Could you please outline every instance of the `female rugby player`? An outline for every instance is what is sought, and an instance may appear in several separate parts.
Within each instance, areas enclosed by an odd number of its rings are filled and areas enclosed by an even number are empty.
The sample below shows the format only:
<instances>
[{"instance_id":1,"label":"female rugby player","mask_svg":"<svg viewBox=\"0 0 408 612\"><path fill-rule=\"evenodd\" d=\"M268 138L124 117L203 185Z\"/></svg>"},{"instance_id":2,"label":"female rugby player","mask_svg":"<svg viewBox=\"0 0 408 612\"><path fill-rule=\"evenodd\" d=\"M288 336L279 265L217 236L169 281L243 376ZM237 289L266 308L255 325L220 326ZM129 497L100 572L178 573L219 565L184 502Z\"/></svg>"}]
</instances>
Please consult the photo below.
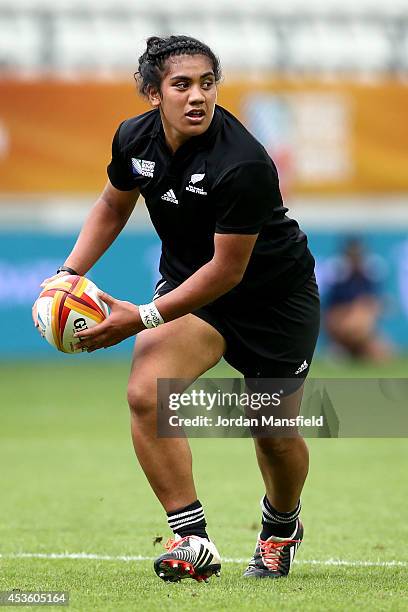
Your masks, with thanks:
<instances>
[{"instance_id":1,"label":"female rugby player","mask_svg":"<svg viewBox=\"0 0 408 612\"><path fill-rule=\"evenodd\" d=\"M314 275L314 261L308 249L306 237L295 221L287 217L280 193L276 167L264 149L233 115L216 104L221 65L211 49L200 41L186 36L149 37L136 74L140 89L154 109L122 123L114 136L107 185L92 209L72 251L58 272L85 275L124 228L140 194L144 196L150 216L162 243L160 278L152 303L138 306L101 295L112 310L110 316L95 328L78 333L78 337L89 352L113 345L137 333L137 337L128 389L132 436L136 455L154 491L165 510L175 536L166 553L155 561L155 571L163 580L174 581L187 577L202 580L219 573L221 561L214 543L207 536L204 512L194 486L190 448L185 438L157 438L156 427L157 378L198 378L223 357L247 378L294 378L298 382L284 401L298 414L303 386L312 358L319 329L319 297ZM299 517L301 492L308 470L308 450L302 437L260 437L253 441L266 492L262 500L262 526L254 554L243 576L277 578L288 575L295 551L304 537Z\"/></svg>"}]
</instances>

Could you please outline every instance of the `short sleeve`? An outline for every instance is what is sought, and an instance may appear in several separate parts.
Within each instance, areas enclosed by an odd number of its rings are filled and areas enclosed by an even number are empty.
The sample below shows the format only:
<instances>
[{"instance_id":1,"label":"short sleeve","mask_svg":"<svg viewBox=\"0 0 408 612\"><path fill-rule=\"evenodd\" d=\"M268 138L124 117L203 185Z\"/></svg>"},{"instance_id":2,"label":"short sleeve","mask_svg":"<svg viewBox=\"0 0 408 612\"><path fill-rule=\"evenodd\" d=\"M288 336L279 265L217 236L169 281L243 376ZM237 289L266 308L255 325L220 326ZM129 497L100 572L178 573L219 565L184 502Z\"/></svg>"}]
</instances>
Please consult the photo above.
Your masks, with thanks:
<instances>
[{"instance_id":1,"label":"short sleeve","mask_svg":"<svg viewBox=\"0 0 408 612\"><path fill-rule=\"evenodd\" d=\"M259 161L243 164L227 171L215 185L213 195L215 199L216 211L216 233L256 234L270 217L275 207L282 205L282 199L280 193L277 173L275 167L267 162Z\"/></svg>"},{"instance_id":2,"label":"short sleeve","mask_svg":"<svg viewBox=\"0 0 408 612\"><path fill-rule=\"evenodd\" d=\"M124 123L121 123L114 136L112 144L112 158L110 163L107 168L107 173L110 181L115 188L122 191L129 191L137 187L137 182L133 174L129 163L122 151L121 142L121 129Z\"/></svg>"}]
</instances>

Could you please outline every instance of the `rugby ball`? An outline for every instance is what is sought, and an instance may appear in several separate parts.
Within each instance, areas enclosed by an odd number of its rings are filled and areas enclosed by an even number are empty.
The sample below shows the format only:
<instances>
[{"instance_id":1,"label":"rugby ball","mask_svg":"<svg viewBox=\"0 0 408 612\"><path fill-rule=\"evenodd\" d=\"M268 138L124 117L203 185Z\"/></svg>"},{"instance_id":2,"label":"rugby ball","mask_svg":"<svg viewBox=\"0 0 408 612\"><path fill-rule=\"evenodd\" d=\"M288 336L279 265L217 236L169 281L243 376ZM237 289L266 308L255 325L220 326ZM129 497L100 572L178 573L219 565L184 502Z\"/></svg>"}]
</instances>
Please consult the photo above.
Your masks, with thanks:
<instances>
[{"instance_id":1,"label":"rugby ball","mask_svg":"<svg viewBox=\"0 0 408 612\"><path fill-rule=\"evenodd\" d=\"M40 332L47 342L61 352L70 353L78 353L87 349L78 347L79 340L73 336L77 332L91 328L100 323L110 314L107 306L98 296L98 287L90 280L82 276L66 275L53 280L45 286L37 301L37 317Z\"/></svg>"}]
</instances>

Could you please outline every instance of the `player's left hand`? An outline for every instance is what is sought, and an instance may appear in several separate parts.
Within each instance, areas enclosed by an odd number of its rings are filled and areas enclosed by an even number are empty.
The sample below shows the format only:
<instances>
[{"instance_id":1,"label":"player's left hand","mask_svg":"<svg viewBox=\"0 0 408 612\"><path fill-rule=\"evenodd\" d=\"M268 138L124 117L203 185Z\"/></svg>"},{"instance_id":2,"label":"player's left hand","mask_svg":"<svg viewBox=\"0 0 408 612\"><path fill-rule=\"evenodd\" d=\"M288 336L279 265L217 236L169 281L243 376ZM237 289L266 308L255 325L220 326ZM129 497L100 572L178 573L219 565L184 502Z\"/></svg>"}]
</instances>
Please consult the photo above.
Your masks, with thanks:
<instances>
[{"instance_id":1,"label":"player's left hand","mask_svg":"<svg viewBox=\"0 0 408 612\"><path fill-rule=\"evenodd\" d=\"M90 329L82 331L76 333L75 336L79 341L78 347L81 347L89 352L92 352L98 349L110 347L133 335L145 329L140 317L138 307L130 302L118 300L103 292L99 292L100 299L107 304L111 311L109 316L101 323Z\"/></svg>"}]
</instances>

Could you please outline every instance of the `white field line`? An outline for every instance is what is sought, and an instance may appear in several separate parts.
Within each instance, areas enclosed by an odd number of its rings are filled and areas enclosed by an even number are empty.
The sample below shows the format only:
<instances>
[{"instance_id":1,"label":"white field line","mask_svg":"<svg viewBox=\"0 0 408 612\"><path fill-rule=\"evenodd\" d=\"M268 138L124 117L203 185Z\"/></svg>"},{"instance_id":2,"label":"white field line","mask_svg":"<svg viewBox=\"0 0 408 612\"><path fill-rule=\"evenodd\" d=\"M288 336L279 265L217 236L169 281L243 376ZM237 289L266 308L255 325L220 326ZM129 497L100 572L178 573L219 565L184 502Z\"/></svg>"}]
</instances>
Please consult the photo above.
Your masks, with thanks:
<instances>
[{"instance_id":1,"label":"white field line","mask_svg":"<svg viewBox=\"0 0 408 612\"><path fill-rule=\"evenodd\" d=\"M135 556L115 556L90 553L27 553L22 552L20 553L0 554L0 559L23 559L27 558L50 559L62 559L112 561L136 562L147 561L153 561L155 557L137 555ZM353 560L331 559L322 560L312 559L307 560L295 560L294 563L301 565L336 566L367 567L408 567L408 561L398 561L394 560L388 561L375 561ZM246 558L224 558L222 563L239 564L244 564L249 560Z\"/></svg>"}]
</instances>

